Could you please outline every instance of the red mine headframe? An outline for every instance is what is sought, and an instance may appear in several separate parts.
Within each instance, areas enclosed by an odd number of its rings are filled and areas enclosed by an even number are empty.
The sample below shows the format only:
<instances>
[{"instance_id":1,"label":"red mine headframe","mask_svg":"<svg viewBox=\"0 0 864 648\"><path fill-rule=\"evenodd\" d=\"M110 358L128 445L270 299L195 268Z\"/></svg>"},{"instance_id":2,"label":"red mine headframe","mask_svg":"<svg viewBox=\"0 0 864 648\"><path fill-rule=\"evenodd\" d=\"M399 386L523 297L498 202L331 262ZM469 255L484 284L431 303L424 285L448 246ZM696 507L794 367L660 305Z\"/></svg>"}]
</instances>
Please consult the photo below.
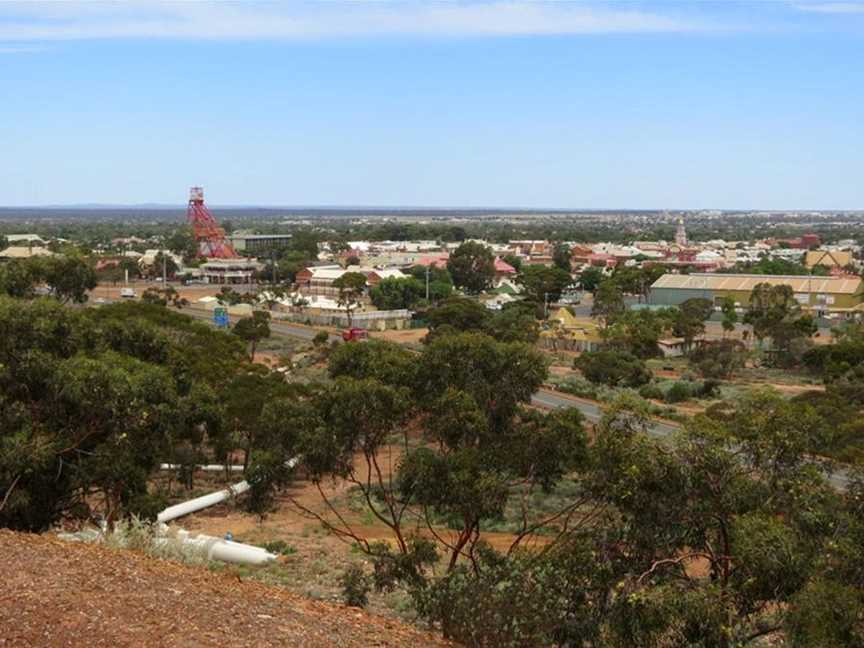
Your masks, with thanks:
<instances>
[{"instance_id":1,"label":"red mine headframe","mask_svg":"<svg viewBox=\"0 0 864 648\"><path fill-rule=\"evenodd\" d=\"M236 258L237 254L227 239L224 231L220 226L204 204L203 187L191 187L187 213L187 221L192 228L198 251L198 256L210 258Z\"/></svg>"}]
</instances>

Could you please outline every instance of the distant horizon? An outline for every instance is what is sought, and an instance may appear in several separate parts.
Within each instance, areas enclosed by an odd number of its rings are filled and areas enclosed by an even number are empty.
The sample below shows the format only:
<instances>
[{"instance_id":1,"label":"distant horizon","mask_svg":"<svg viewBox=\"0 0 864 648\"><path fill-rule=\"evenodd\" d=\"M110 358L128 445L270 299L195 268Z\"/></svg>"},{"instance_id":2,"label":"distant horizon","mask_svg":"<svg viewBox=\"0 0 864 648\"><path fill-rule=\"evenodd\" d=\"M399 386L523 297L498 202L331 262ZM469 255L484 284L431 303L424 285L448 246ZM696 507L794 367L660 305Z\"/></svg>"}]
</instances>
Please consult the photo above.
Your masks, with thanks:
<instances>
[{"instance_id":1,"label":"distant horizon","mask_svg":"<svg viewBox=\"0 0 864 648\"><path fill-rule=\"evenodd\" d=\"M364 210L438 212L497 212L508 211L530 213L632 212L685 212L746 212L811 213L834 212L851 213L864 212L864 208L773 208L751 207L668 207L661 208L651 207L562 207L488 206L440 206L418 205L385 205L271 204L216 204L207 203L208 208L214 210L224 209L309 210L352 211ZM187 203L62 203L60 204L0 205L0 210L6 211L17 210L54 210L58 209L75 210L143 209L158 210L186 210Z\"/></svg>"}]
</instances>

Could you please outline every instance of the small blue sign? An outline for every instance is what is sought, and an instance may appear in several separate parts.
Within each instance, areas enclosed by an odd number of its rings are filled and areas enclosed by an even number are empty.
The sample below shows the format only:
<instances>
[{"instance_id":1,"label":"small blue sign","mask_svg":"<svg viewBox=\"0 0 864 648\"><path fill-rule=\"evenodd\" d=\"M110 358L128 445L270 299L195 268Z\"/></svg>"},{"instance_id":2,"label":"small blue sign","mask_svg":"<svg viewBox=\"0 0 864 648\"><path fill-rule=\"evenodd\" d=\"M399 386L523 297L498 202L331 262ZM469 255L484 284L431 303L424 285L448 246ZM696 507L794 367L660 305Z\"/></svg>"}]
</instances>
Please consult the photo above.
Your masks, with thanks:
<instances>
[{"instance_id":1,"label":"small blue sign","mask_svg":"<svg viewBox=\"0 0 864 648\"><path fill-rule=\"evenodd\" d=\"M228 314L226 309L221 307L214 309L213 321L215 325L219 328L228 328L230 322Z\"/></svg>"}]
</instances>

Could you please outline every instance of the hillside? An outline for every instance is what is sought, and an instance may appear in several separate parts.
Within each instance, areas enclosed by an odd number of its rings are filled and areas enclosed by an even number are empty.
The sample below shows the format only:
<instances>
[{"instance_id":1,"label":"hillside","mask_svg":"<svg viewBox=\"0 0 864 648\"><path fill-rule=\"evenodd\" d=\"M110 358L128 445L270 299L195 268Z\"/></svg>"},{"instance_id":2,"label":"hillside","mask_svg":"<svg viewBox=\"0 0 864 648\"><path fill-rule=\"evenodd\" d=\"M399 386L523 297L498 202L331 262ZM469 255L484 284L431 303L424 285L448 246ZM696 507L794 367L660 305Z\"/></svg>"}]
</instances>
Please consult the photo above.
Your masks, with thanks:
<instances>
[{"instance_id":1,"label":"hillside","mask_svg":"<svg viewBox=\"0 0 864 648\"><path fill-rule=\"evenodd\" d=\"M0 600L0 645L4 648L31 646L179 646L200 648L214 646L299 647L444 646L448 643L398 623L353 609L311 601L274 587L251 581L241 581L238 576L156 559L137 553L63 541L49 535L25 535L0 530L0 569L5 581Z\"/></svg>"}]
</instances>

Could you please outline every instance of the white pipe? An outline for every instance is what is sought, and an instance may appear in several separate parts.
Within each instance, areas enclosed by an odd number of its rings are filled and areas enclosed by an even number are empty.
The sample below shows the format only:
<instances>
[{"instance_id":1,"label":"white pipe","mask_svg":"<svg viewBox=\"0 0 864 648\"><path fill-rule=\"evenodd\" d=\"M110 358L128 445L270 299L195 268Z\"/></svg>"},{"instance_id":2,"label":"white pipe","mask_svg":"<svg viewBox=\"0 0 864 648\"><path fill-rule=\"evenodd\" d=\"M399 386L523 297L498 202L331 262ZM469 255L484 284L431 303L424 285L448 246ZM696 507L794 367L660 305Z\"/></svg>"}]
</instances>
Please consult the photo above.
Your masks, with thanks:
<instances>
[{"instance_id":1,"label":"white pipe","mask_svg":"<svg viewBox=\"0 0 864 648\"><path fill-rule=\"evenodd\" d=\"M168 535L168 527L161 523L155 530L155 536L152 541L154 545L163 546L175 543L186 549L199 554L207 559L239 564L260 565L277 559L277 555L257 546L222 539L217 537L200 534L192 538L187 530L178 530L173 537ZM86 529L75 533L61 533L57 536L63 540L72 541L95 542L105 538L108 533L105 529L101 532L95 529Z\"/></svg>"},{"instance_id":2,"label":"white pipe","mask_svg":"<svg viewBox=\"0 0 864 648\"><path fill-rule=\"evenodd\" d=\"M223 472L227 470L230 472L241 472L245 469L243 465L233 465L208 464L204 465L196 465L195 468L202 471L209 472ZM164 463L160 465L160 470L178 470L184 467L182 464L174 464Z\"/></svg>"},{"instance_id":3,"label":"white pipe","mask_svg":"<svg viewBox=\"0 0 864 648\"><path fill-rule=\"evenodd\" d=\"M202 534L191 538L187 530L179 530L176 535L176 540L186 546L191 547L205 555L208 560L217 560L230 563L258 565L277 559L276 554L271 553L260 547L236 542ZM161 538L159 542L171 542L170 538Z\"/></svg>"},{"instance_id":4,"label":"white pipe","mask_svg":"<svg viewBox=\"0 0 864 648\"><path fill-rule=\"evenodd\" d=\"M249 490L250 484L244 480L226 489L212 493L168 507L158 514L157 521L161 523L165 523L183 516L222 502L230 498L241 494ZM300 460L300 456L295 456L283 464L289 469L294 467Z\"/></svg>"},{"instance_id":5,"label":"white pipe","mask_svg":"<svg viewBox=\"0 0 864 648\"><path fill-rule=\"evenodd\" d=\"M226 489L212 493L168 507L158 514L157 519L158 522L164 523L222 502L230 498L241 494L249 490L250 486L248 482L244 480Z\"/></svg>"},{"instance_id":6,"label":"white pipe","mask_svg":"<svg viewBox=\"0 0 864 648\"><path fill-rule=\"evenodd\" d=\"M218 560L223 562L258 565L275 560L277 555L254 546L227 540L219 540L211 546L209 557L212 560Z\"/></svg>"}]
</instances>

